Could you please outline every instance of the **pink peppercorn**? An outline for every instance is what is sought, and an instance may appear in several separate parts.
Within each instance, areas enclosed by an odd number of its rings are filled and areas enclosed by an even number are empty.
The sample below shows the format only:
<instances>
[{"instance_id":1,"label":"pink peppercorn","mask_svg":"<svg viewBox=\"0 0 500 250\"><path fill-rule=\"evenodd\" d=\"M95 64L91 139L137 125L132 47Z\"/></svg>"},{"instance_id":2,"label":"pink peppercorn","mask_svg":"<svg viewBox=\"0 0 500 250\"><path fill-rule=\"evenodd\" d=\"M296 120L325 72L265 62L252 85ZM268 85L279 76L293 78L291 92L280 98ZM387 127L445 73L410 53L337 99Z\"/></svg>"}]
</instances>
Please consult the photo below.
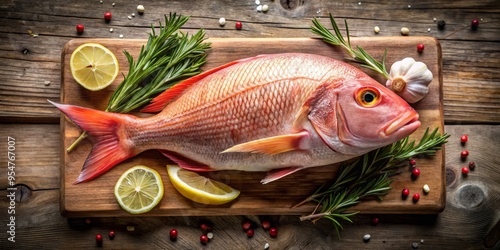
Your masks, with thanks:
<instances>
[{"instance_id":1,"label":"pink peppercorn","mask_svg":"<svg viewBox=\"0 0 500 250\"><path fill-rule=\"evenodd\" d=\"M412 198L412 199L414 203L418 202L418 201L420 198L420 194L419 193L415 193Z\"/></svg>"},{"instance_id":2,"label":"pink peppercorn","mask_svg":"<svg viewBox=\"0 0 500 250\"><path fill-rule=\"evenodd\" d=\"M417 50L420 54L421 53L423 52L425 47L424 44L418 44L417 46Z\"/></svg>"}]
</instances>

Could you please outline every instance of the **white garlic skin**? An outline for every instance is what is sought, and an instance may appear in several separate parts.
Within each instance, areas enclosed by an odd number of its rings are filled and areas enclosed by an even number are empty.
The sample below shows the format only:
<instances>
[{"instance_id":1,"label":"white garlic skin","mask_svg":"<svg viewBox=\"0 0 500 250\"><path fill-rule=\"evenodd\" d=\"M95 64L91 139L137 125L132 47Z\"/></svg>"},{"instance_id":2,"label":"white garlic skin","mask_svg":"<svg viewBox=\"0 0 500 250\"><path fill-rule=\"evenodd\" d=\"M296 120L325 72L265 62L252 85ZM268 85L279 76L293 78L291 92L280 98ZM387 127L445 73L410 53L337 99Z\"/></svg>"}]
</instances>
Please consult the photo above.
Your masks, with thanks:
<instances>
[{"instance_id":1,"label":"white garlic skin","mask_svg":"<svg viewBox=\"0 0 500 250\"><path fill-rule=\"evenodd\" d=\"M391 67L390 72L390 76L385 85L399 95L409 103L416 103L425 97L429 91L428 86L433 79L433 74L423 62L417 62L412 58L408 58L395 62ZM404 84L401 86L396 86L397 83Z\"/></svg>"}]
</instances>

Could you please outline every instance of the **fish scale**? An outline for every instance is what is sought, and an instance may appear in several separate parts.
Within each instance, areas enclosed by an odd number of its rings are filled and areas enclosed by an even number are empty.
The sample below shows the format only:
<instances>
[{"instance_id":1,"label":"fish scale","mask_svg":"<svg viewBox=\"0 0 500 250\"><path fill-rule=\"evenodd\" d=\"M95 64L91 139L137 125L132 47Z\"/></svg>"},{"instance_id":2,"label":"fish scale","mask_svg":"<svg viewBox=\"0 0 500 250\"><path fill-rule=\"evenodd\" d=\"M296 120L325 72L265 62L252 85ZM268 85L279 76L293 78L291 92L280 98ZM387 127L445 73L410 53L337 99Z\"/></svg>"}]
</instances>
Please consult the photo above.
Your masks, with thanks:
<instances>
[{"instance_id":1,"label":"fish scale","mask_svg":"<svg viewBox=\"0 0 500 250\"><path fill-rule=\"evenodd\" d=\"M326 165L346 160L399 140L416 130L419 126L418 115L406 102L358 69L345 63L319 55L291 53L287 54L264 55L232 62L188 79L158 96L145 110L154 110L163 107L161 112L149 118L137 118L129 115L115 114L62 104L54 104L77 124L97 139L77 182L93 179L122 161L146 150L156 149L184 168L197 171L230 170L255 171L270 171L263 183L275 180L304 168ZM362 100L365 95L373 95L368 106ZM390 135L383 132L390 127Z\"/></svg>"}]
</instances>

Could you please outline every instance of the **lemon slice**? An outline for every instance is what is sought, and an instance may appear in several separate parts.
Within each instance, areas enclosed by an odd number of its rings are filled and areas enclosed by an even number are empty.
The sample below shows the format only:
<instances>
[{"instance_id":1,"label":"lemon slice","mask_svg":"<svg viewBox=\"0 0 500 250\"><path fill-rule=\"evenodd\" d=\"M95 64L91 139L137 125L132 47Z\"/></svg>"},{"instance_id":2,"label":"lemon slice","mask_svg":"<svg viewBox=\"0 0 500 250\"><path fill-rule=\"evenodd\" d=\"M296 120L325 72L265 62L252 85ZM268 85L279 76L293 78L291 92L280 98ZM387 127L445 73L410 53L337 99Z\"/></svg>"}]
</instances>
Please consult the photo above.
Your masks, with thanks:
<instances>
[{"instance_id":1,"label":"lemon slice","mask_svg":"<svg viewBox=\"0 0 500 250\"><path fill-rule=\"evenodd\" d=\"M120 177L115 186L114 191L115 197L122 208L132 214L139 214L147 212L154 208L159 203L162 198L164 193L164 189L161 177L157 171L142 165L138 165L129 169Z\"/></svg>"},{"instance_id":2,"label":"lemon slice","mask_svg":"<svg viewBox=\"0 0 500 250\"><path fill-rule=\"evenodd\" d=\"M227 203L237 198L240 193L241 192L225 184L205 177L193 172L183 169L176 165L167 165L167 170L170 179L173 185L182 195L191 200L199 203L211 205L218 205Z\"/></svg>"},{"instance_id":3,"label":"lemon slice","mask_svg":"<svg viewBox=\"0 0 500 250\"><path fill-rule=\"evenodd\" d=\"M114 54L108 48L96 43L86 43L81 45L73 51L70 60L70 67L73 78L83 87L89 90L95 91L100 90L110 85L116 78L119 72L118 62Z\"/></svg>"}]
</instances>

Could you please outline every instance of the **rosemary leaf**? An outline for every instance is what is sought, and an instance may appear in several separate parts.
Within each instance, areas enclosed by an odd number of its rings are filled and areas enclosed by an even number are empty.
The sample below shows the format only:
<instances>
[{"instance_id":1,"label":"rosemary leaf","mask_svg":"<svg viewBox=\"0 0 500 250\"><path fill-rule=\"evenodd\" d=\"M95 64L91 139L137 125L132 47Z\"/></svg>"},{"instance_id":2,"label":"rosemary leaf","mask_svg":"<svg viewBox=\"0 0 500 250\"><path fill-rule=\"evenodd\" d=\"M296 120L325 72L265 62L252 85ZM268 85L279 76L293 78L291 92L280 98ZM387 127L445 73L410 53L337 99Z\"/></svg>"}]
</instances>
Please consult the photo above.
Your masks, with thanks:
<instances>
[{"instance_id":1,"label":"rosemary leaf","mask_svg":"<svg viewBox=\"0 0 500 250\"><path fill-rule=\"evenodd\" d=\"M326 218L333 222L334 229L339 233L343 228L341 220L351 222L351 217L356 215L359 211L347 211L353 206L359 203L364 199L372 197L380 201L388 193L391 188L392 178L398 171L404 161L411 157L422 154L428 156L435 155L436 151L441 149L441 145L445 143L449 135L445 134L439 134L437 127L430 133L428 127L417 144L414 140L410 142L408 136L390 145L374 150L359 157L350 163L342 165L335 181L330 184L324 184L302 202L295 206L296 207L308 202L312 201L316 202L319 209L315 209L311 214L307 215L301 216L300 220L310 220L314 222L322 218Z\"/></svg>"},{"instance_id":2,"label":"rosemary leaf","mask_svg":"<svg viewBox=\"0 0 500 250\"><path fill-rule=\"evenodd\" d=\"M205 31L202 29L190 36L179 31L180 28L189 20L188 16L178 15L172 12L169 16L165 15L165 26L159 21L159 32L155 32L155 27L151 24L151 33L149 33L148 40L145 46L143 45L136 60L132 56L128 51L123 51L128 62L129 68L128 74L124 75L124 79L118 86L111 97L105 111L110 112L127 113L148 103L157 95L184 79L196 75L201 72L200 68L206 61L206 56L205 52L210 48L210 43L205 42ZM69 152L82 140L87 136L85 130L80 136L67 150Z\"/></svg>"},{"instance_id":3,"label":"rosemary leaf","mask_svg":"<svg viewBox=\"0 0 500 250\"><path fill-rule=\"evenodd\" d=\"M356 49L352 48L350 41L349 31L348 27L347 20L344 20L346 29L347 39L347 43L341 32L332 15L329 13L329 17L334 33L330 32L326 27L321 24L317 18L314 18L312 21L313 25L310 30L314 33L322 37L323 41L336 46L339 46L347 52L351 58L348 60L358 63L362 66L370 69L375 71L383 76L387 79L389 79L389 74L385 66L385 61L386 57L387 49L385 51L381 62L378 61L370 55L360 46L356 46Z\"/></svg>"}]
</instances>

